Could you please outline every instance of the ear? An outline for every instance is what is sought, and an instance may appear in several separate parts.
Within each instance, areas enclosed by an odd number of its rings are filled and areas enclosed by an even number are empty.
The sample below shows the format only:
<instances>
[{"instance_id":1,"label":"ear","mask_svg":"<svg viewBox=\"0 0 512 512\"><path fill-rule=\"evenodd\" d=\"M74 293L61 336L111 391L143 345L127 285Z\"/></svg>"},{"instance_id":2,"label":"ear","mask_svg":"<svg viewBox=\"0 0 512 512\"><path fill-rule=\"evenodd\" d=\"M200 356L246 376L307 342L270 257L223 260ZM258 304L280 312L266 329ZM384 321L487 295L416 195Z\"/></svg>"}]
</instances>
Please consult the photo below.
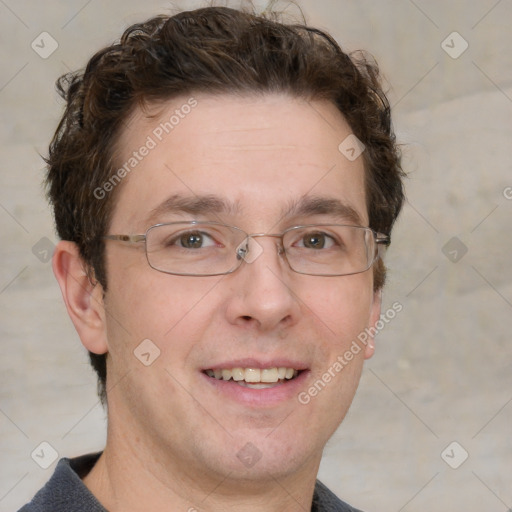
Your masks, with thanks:
<instances>
[{"instance_id":1,"label":"ear","mask_svg":"<svg viewBox=\"0 0 512 512\"><path fill-rule=\"evenodd\" d=\"M86 267L79 253L79 249L75 243L67 241L60 241L55 248L52 264L54 274L59 284L68 313L78 333L83 345L91 352L98 354L106 353L108 349L106 331L105 312L103 298L103 287L98 283L92 283L85 270Z\"/></svg>"},{"instance_id":2,"label":"ear","mask_svg":"<svg viewBox=\"0 0 512 512\"><path fill-rule=\"evenodd\" d=\"M382 297L382 289L373 292L373 301L371 307L370 318L370 322L369 327L374 328L376 324L380 318L381 311ZM364 358L368 359L372 357L375 351L374 338L374 334L369 334L368 341L365 347ZM370 332L373 333L373 329L369 329Z\"/></svg>"}]
</instances>

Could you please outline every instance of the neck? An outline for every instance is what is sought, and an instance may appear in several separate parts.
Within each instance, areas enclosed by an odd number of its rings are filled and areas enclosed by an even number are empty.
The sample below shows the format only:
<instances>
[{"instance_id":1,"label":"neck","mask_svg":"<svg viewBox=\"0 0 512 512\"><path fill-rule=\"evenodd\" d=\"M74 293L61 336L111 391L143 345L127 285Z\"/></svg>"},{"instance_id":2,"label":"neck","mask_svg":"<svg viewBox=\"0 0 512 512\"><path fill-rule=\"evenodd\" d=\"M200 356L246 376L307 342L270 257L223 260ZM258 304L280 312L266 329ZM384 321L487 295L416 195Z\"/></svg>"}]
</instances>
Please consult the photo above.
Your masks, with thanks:
<instances>
[{"instance_id":1,"label":"neck","mask_svg":"<svg viewBox=\"0 0 512 512\"><path fill-rule=\"evenodd\" d=\"M232 472L224 475L220 467L218 472L205 471L177 459L171 454L167 455L162 449L140 441L138 436L121 432L117 435L109 428L106 449L92 470L84 479L84 483L109 512L166 511L212 512L222 510L231 510L239 512L301 512L310 511L321 454L295 474L276 477L270 473L267 478L254 481L246 477L242 478ZM137 443L126 443L127 439L139 439Z\"/></svg>"}]
</instances>

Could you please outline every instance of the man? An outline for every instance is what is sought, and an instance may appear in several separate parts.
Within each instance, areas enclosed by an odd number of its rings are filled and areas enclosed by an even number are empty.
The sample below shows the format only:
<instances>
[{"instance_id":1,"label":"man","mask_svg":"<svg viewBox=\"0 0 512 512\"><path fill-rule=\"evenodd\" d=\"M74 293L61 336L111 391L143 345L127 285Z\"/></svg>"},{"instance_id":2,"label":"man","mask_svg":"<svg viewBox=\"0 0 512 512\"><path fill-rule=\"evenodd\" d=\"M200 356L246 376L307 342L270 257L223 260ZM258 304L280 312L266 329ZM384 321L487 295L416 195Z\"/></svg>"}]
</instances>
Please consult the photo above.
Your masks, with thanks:
<instances>
[{"instance_id":1,"label":"man","mask_svg":"<svg viewBox=\"0 0 512 512\"><path fill-rule=\"evenodd\" d=\"M129 28L119 42L96 53L83 73L63 77L58 84L68 106L49 149L47 185L61 241L54 252L53 267L71 318L97 372L101 395L108 409L107 443L104 452L60 461L51 480L22 511L188 511L249 511L354 510L316 481L323 448L344 417L353 399L364 361L374 353L373 328L379 318L385 270L381 258L403 200L400 160L390 123L389 106L379 86L377 67L363 60L353 62L326 33L303 26L292 26L228 8L206 8L169 17L163 15Z\"/></svg>"}]
</instances>

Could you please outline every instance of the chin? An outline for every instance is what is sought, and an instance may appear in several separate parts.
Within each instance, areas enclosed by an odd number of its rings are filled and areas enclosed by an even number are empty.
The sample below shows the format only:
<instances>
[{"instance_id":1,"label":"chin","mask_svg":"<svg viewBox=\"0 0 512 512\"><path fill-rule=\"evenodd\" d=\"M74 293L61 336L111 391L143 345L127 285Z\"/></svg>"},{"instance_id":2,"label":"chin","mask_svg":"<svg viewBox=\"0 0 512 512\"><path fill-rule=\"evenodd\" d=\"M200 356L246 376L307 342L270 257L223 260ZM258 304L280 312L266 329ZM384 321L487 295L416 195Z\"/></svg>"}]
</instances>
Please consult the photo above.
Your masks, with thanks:
<instances>
[{"instance_id":1,"label":"chin","mask_svg":"<svg viewBox=\"0 0 512 512\"><path fill-rule=\"evenodd\" d=\"M311 439L301 438L288 432L282 432L286 435L277 436L276 431L272 432L267 430L260 432L249 432L244 435L237 435L230 438L222 455L218 454L213 460L209 457L212 470L223 473L227 477L240 481L251 482L256 485L285 478L290 475L299 473L303 471L313 471L317 470L321 457L324 443L315 442Z\"/></svg>"}]
</instances>

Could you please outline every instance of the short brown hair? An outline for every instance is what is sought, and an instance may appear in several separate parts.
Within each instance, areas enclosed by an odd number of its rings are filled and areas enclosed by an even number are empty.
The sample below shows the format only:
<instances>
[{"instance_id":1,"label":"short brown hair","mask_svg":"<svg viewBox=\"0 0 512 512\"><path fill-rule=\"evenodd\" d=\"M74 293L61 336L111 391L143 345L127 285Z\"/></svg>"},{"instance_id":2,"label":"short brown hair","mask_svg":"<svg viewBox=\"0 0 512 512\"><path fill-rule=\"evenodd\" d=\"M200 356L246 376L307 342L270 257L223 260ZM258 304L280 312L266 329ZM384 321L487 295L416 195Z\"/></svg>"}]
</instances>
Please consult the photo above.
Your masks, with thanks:
<instances>
[{"instance_id":1,"label":"short brown hair","mask_svg":"<svg viewBox=\"0 0 512 512\"><path fill-rule=\"evenodd\" d=\"M82 71L61 76L56 87L68 104L49 148L47 183L48 196L53 206L57 232L61 239L74 241L90 274L106 291L107 283L102 236L106 234L114 207L116 189L100 199L92 192L112 178L117 169L113 149L125 122L136 106L193 93L264 93L281 92L310 100L328 100L335 104L365 148L366 194L370 228L389 235L404 201L400 155L391 125L390 106L382 89L377 64L362 53L348 56L328 33L300 24L283 24L275 15L263 16L224 7L209 7L167 16L158 16L128 28L118 42L97 52ZM91 362L99 377L99 395L105 400L106 356L90 353ZM380 259L374 267L374 289L381 289L385 279L385 267Z\"/></svg>"}]
</instances>

